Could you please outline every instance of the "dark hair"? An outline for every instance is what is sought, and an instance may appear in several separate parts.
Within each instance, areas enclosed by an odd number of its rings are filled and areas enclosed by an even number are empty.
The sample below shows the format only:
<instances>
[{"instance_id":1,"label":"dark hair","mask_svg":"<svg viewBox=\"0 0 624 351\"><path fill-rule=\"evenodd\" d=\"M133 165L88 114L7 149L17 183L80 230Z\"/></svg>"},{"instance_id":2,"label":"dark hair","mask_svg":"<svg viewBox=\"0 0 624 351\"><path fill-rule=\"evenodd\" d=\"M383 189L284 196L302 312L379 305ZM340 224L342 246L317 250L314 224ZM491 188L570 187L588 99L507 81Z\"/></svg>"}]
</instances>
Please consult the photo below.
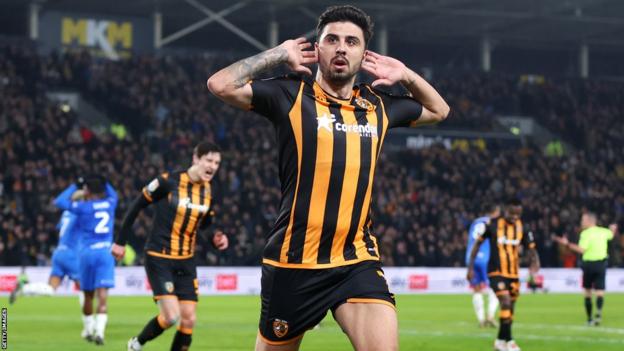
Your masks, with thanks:
<instances>
[{"instance_id":1,"label":"dark hair","mask_svg":"<svg viewBox=\"0 0 624 351\"><path fill-rule=\"evenodd\" d=\"M493 202L485 202L484 204L483 202L481 209L483 214L489 214L493 212L499 207L498 204L497 204Z\"/></svg>"},{"instance_id":2,"label":"dark hair","mask_svg":"<svg viewBox=\"0 0 624 351\"><path fill-rule=\"evenodd\" d=\"M89 192L92 194L103 194L105 191L105 180L100 177L91 177L87 179L86 179L85 183Z\"/></svg>"},{"instance_id":3,"label":"dark hair","mask_svg":"<svg viewBox=\"0 0 624 351\"><path fill-rule=\"evenodd\" d=\"M511 206L515 207L520 206L522 206L522 203L520 199L515 197L510 197L512 198L508 198L505 203L508 207Z\"/></svg>"},{"instance_id":4,"label":"dark hair","mask_svg":"<svg viewBox=\"0 0 624 351\"><path fill-rule=\"evenodd\" d=\"M367 46L373 34L373 30L374 24L370 16L369 16L361 9L351 5L341 5L339 6L332 6L327 8L323 14L319 18L317 26L317 42L320 38L320 36L325 26L330 23L339 22L351 22L358 26L362 29L364 35L365 45Z\"/></svg>"},{"instance_id":5,"label":"dark hair","mask_svg":"<svg viewBox=\"0 0 624 351\"><path fill-rule=\"evenodd\" d=\"M195 147L193 152L195 156L200 157L201 157L209 153L220 153L221 151L218 145L215 144L211 142L202 142L198 144Z\"/></svg>"}]
</instances>

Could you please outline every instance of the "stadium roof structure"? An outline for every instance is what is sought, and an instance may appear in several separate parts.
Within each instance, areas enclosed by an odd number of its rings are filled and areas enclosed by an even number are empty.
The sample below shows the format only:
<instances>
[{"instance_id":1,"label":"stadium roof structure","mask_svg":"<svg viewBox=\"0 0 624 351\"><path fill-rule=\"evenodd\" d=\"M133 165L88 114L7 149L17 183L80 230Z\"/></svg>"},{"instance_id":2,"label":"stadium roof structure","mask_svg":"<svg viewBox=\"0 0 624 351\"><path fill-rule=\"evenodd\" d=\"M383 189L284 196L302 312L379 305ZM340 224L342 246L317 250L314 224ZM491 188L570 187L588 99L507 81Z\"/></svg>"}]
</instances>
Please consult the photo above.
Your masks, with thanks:
<instances>
[{"instance_id":1,"label":"stadium roof structure","mask_svg":"<svg viewBox=\"0 0 624 351\"><path fill-rule=\"evenodd\" d=\"M387 0L340 1L320 0L143 0L120 1L99 0L36 0L30 3L39 3L41 10L58 10L105 14L150 17L157 11L162 14L162 27L163 39L186 28L191 33L179 37L177 45L202 48L230 48L234 45L243 49L259 49L271 43L269 25L273 19L277 24L278 40L313 33L317 16L329 5L351 3L364 9L372 15L377 24L377 31L387 30L389 41L400 39L402 44L425 42L451 43L486 38L493 41L522 46L566 46L586 44L593 46L607 46L624 48L624 1L618 0ZM24 6L24 0L3 0L3 6ZM193 24L197 30L191 32L187 27ZM173 39L164 45L174 44Z\"/></svg>"},{"instance_id":2,"label":"stadium roof structure","mask_svg":"<svg viewBox=\"0 0 624 351\"><path fill-rule=\"evenodd\" d=\"M314 40L317 18L327 6L352 3L364 9L372 16L376 24L375 34L370 48L383 54L386 53L420 67L468 70L496 71L521 74L528 73L588 77L624 77L624 0L362 0L358 1L326 0L30 0L0 0L0 34L21 37L32 35L34 18L50 11L109 17L133 16L148 19L145 23L154 24L155 39L146 46L161 48L164 53L180 50L194 52L230 53L235 57L252 54L278 44L285 39L304 36Z\"/></svg>"}]
</instances>

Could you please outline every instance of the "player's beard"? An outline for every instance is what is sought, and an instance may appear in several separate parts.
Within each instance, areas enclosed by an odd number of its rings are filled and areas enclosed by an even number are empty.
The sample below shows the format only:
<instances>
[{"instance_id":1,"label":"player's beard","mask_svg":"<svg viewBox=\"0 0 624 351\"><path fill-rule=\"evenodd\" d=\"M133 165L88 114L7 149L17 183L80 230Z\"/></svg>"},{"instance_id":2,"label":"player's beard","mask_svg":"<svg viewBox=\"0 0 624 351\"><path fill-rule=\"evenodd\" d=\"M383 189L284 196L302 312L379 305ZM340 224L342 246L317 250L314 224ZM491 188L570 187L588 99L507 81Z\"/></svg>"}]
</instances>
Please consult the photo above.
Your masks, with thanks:
<instances>
[{"instance_id":1,"label":"player's beard","mask_svg":"<svg viewBox=\"0 0 624 351\"><path fill-rule=\"evenodd\" d=\"M338 85L346 84L350 82L355 75L356 73L344 71L342 72L334 72L330 70L328 79L327 80L332 83Z\"/></svg>"},{"instance_id":2,"label":"player's beard","mask_svg":"<svg viewBox=\"0 0 624 351\"><path fill-rule=\"evenodd\" d=\"M333 85L342 85L350 83L359 70L359 68L351 70L347 68L341 72L333 71L331 64L326 67L321 67L321 72L326 81Z\"/></svg>"}]
</instances>

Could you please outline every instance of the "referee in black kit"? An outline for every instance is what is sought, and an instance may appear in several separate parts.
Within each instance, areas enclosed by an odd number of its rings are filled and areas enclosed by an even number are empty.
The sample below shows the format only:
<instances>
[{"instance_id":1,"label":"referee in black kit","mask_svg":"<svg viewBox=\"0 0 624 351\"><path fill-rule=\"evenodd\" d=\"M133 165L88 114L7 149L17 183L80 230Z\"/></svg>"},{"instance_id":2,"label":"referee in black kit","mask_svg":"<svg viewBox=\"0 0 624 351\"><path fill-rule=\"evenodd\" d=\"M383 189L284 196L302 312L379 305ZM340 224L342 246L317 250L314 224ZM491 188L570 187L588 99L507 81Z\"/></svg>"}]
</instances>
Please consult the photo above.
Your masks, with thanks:
<instances>
[{"instance_id":1,"label":"referee in black kit","mask_svg":"<svg viewBox=\"0 0 624 351\"><path fill-rule=\"evenodd\" d=\"M578 244L570 243L566 237L562 237L554 236L553 239L573 251L582 255L583 284L585 300L584 300L588 325L599 325L602 318L602 310L604 302L604 296L606 272L608 264L608 242L612 240L617 230L617 224L611 224L608 229L596 225L597 219L595 213L589 212L582 214L580 239ZM597 310L593 319L592 317L592 289L596 293L596 306Z\"/></svg>"}]
</instances>

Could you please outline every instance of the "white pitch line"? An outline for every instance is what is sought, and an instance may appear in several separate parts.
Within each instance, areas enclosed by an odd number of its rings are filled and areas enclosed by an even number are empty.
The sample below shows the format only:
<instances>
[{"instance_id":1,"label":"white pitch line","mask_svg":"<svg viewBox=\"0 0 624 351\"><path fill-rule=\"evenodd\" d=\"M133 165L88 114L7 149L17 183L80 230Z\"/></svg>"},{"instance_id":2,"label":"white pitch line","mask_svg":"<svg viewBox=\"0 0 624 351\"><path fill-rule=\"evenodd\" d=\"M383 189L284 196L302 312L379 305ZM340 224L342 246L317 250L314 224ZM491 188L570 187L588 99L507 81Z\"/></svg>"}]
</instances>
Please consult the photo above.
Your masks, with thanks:
<instances>
[{"instance_id":1,"label":"white pitch line","mask_svg":"<svg viewBox=\"0 0 624 351\"><path fill-rule=\"evenodd\" d=\"M551 328L559 330L567 330L593 332L613 334L624 334L624 329L598 326L599 327L581 326L576 325L540 324L514 323L514 327L515 325L528 329L540 329Z\"/></svg>"},{"instance_id":2,"label":"white pitch line","mask_svg":"<svg viewBox=\"0 0 624 351\"><path fill-rule=\"evenodd\" d=\"M536 324L530 323L514 322L513 326L526 329L540 329L538 330L550 329L570 331L589 332L594 333L617 334L624 334L624 329L619 328L607 327L597 326L599 327L591 326L570 325L552 324ZM464 326L473 324L461 321L463 322L457 322L454 324Z\"/></svg>"},{"instance_id":3,"label":"white pitch line","mask_svg":"<svg viewBox=\"0 0 624 351\"><path fill-rule=\"evenodd\" d=\"M624 339L620 339L600 338L588 336L553 336L522 333L518 335L518 340L527 339L534 340L567 342L571 343L576 342L612 344L624 344ZM493 339L493 333L480 332L472 333L461 333L441 331L433 331L399 328L399 335L431 336L434 337L457 337L477 339ZM319 331L324 332L338 330L340 329L334 326L327 327L321 327ZM586 328L578 327L581 329L589 331L594 331L599 329L601 327ZM530 325L533 326L540 326L540 329L544 329L552 325ZM457 322L451 324L458 325L467 325L467 322ZM623 330L619 329L611 328L616 330L619 332ZM563 325L556 325L562 327L567 327Z\"/></svg>"},{"instance_id":4,"label":"white pitch line","mask_svg":"<svg viewBox=\"0 0 624 351\"><path fill-rule=\"evenodd\" d=\"M517 340L528 339L534 340L566 342L585 342L595 344L595 343L618 344L624 344L624 340L602 338L588 337L557 336L548 336L532 334L521 334ZM492 334L488 333L457 333L438 331L422 331L401 329L398 334L407 334L421 336L446 337L459 337L466 338L489 339L493 338Z\"/></svg>"}]
</instances>

